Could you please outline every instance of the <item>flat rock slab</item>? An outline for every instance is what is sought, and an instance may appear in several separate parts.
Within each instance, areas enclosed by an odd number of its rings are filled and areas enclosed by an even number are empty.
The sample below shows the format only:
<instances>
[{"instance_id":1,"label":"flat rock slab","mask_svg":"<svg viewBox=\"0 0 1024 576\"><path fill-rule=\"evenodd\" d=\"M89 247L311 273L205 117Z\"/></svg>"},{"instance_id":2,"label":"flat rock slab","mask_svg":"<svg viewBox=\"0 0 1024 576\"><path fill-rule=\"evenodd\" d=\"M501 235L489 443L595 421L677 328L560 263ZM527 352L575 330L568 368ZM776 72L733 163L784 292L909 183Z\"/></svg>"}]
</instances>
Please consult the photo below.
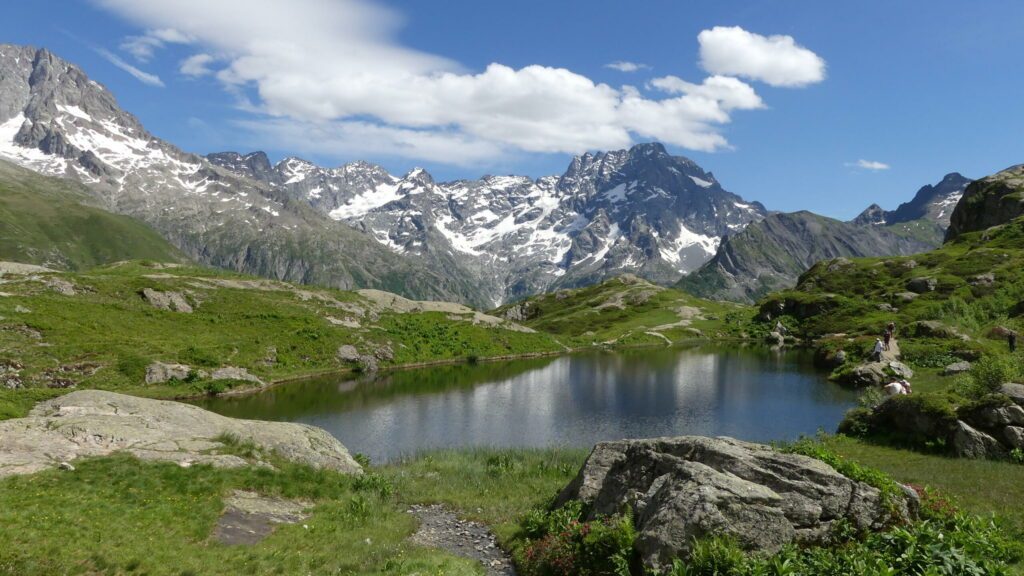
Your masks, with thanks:
<instances>
[{"instance_id":1,"label":"flat rock slab","mask_svg":"<svg viewBox=\"0 0 1024 576\"><path fill-rule=\"evenodd\" d=\"M310 517L306 510L311 507L310 503L263 496L253 492L235 490L225 501L225 509L219 519L213 532L213 538L220 543L228 545L254 545L269 536L277 524L295 524Z\"/></svg>"},{"instance_id":2,"label":"flat rock slab","mask_svg":"<svg viewBox=\"0 0 1024 576\"><path fill-rule=\"evenodd\" d=\"M478 523L459 519L457 515L440 505L414 505L407 511L420 521L420 527L410 540L414 543L423 546L444 550L454 555L475 560L481 563L489 576L514 576L516 573L510 556L498 546L494 536L486 527Z\"/></svg>"},{"instance_id":3,"label":"flat rock slab","mask_svg":"<svg viewBox=\"0 0 1024 576\"><path fill-rule=\"evenodd\" d=\"M129 453L141 459L171 461L183 466L197 464L230 467L250 465L249 461L232 454L224 442L229 437L253 444L266 453L274 453L282 458L317 468L355 474L363 471L340 442L322 429L302 424L232 419L188 404L141 398L99 390L82 390L40 403L30 413L28 417L0 422L0 476L34 473L82 457L103 456L118 452Z\"/></svg>"}]
</instances>

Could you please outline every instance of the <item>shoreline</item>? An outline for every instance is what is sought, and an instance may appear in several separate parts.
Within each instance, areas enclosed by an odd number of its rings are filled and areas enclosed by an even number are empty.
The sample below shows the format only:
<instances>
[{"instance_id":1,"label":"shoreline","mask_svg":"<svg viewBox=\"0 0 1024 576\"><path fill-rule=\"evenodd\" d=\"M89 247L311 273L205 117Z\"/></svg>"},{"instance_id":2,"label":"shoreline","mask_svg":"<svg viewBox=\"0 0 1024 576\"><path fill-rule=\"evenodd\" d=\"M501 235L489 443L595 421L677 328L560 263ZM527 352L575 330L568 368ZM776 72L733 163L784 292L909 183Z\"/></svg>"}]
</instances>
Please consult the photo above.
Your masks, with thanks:
<instances>
[{"instance_id":1,"label":"shoreline","mask_svg":"<svg viewBox=\"0 0 1024 576\"><path fill-rule=\"evenodd\" d=\"M467 365L564 356L590 351L600 351L611 352L634 349L663 348L655 344L636 344L616 347L603 345L565 349L560 351L524 353L482 357L470 362L467 358L455 358L407 363L389 366L374 373L380 375L395 371L404 371L432 367L463 364ZM174 401L185 401L213 397L219 398L242 397L261 393L273 388L297 382L332 376L339 376L361 373L351 367L340 367L336 369L315 371L306 374L289 376L270 381L261 386L233 389L214 394L201 393L180 395L166 399ZM759 339L745 338L726 338L722 339L690 339L678 341L663 347L671 348L689 344L747 343L760 343Z\"/></svg>"}]
</instances>

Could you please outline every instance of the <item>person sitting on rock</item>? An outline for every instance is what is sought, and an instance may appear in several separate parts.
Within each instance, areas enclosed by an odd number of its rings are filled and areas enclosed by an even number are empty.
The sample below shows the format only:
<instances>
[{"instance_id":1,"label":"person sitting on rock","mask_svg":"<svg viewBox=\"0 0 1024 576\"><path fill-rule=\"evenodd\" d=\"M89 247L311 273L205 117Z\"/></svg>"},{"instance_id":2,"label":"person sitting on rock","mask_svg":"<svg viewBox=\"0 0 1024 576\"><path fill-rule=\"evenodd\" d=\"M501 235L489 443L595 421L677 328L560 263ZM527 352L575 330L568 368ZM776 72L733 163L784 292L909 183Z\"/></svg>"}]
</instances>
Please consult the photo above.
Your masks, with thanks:
<instances>
[{"instance_id":1,"label":"person sitting on rock","mask_svg":"<svg viewBox=\"0 0 1024 576\"><path fill-rule=\"evenodd\" d=\"M871 355L871 359L876 362L882 361L881 360L884 349L884 345L882 339L878 338L875 344Z\"/></svg>"}]
</instances>

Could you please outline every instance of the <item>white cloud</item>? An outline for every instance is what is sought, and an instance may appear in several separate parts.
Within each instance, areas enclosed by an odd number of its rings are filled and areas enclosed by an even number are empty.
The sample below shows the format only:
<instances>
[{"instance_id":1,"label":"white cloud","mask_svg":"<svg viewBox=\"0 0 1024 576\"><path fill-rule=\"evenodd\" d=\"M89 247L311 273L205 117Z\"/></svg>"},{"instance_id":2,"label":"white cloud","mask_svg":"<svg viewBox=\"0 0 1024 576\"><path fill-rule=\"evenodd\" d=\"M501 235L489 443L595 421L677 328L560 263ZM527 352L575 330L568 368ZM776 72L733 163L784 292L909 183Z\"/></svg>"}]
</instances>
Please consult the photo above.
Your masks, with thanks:
<instances>
[{"instance_id":1,"label":"white cloud","mask_svg":"<svg viewBox=\"0 0 1024 576\"><path fill-rule=\"evenodd\" d=\"M201 75L210 72L249 110L263 114L249 125L265 124L264 132L293 136L312 126L321 126L317 138L296 138L310 147L322 139L323 146L352 155L383 149L397 155L455 163L475 162L516 151L569 153L625 147L637 139L655 139L684 148L710 151L730 146L719 130L735 110L764 108L763 102L749 85L737 79L716 75L694 84L671 76L652 83L648 94L630 86L612 87L563 68L535 65L516 69L494 62L481 71L467 71L451 60L404 47L394 38L402 20L398 14L366 0L220 0L92 0L150 30L174 29L203 51L180 63L183 74ZM459 157L439 157L438 149Z\"/></svg>"},{"instance_id":2,"label":"white cloud","mask_svg":"<svg viewBox=\"0 0 1024 576\"><path fill-rule=\"evenodd\" d=\"M156 75L145 72L130 64L111 52L101 48L95 50L112 64L128 73L143 83L151 86L160 87L165 86L162 80Z\"/></svg>"},{"instance_id":3,"label":"white cloud","mask_svg":"<svg viewBox=\"0 0 1024 576\"><path fill-rule=\"evenodd\" d=\"M126 37L119 47L129 53L140 62L148 62L153 56L155 52L166 44L191 44L195 39L178 30L171 28L149 29L143 35L131 36Z\"/></svg>"},{"instance_id":4,"label":"white cloud","mask_svg":"<svg viewBox=\"0 0 1024 576\"><path fill-rule=\"evenodd\" d=\"M605 65L605 67L622 72L629 73L636 72L642 69L648 69L651 67L646 64L627 61L615 61Z\"/></svg>"},{"instance_id":5,"label":"white cloud","mask_svg":"<svg viewBox=\"0 0 1024 576\"><path fill-rule=\"evenodd\" d=\"M213 56L204 53L200 53L189 57L182 61L178 70L184 75L196 77L208 75L214 73L208 66L215 60Z\"/></svg>"},{"instance_id":6,"label":"white cloud","mask_svg":"<svg viewBox=\"0 0 1024 576\"><path fill-rule=\"evenodd\" d=\"M825 77L826 62L812 51L797 44L791 36L782 35L764 36L749 32L739 27L719 27L701 32L698 36L700 47L700 60L702 67L710 73L731 76L737 76L765 82L773 86L798 87L821 82Z\"/></svg>"},{"instance_id":7,"label":"white cloud","mask_svg":"<svg viewBox=\"0 0 1024 576\"><path fill-rule=\"evenodd\" d=\"M890 165L882 162L863 159L860 159L855 162L849 162L845 165L849 167L854 167L866 170L875 171L890 170Z\"/></svg>"}]
</instances>

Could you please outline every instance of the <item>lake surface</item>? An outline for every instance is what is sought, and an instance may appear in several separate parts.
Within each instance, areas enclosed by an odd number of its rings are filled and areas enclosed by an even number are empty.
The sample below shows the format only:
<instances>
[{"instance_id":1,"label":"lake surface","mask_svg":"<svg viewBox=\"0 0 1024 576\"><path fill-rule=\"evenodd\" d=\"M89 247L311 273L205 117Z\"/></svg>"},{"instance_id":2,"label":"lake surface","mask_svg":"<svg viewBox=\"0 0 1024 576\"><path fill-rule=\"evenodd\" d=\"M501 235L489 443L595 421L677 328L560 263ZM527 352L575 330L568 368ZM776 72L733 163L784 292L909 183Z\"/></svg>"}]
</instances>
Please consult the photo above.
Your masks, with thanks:
<instances>
[{"instance_id":1,"label":"lake surface","mask_svg":"<svg viewBox=\"0 0 1024 576\"><path fill-rule=\"evenodd\" d=\"M322 427L341 440L351 451L365 454L378 463L432 449L477 446L590 446L601 440L694 434L730 436L751 441L783 440L814 433L820 428L833 432L845 411L856 403L856 394L828 382L805 351L773 351L762 347L704 346L697 347L584 353L552 358L471 365L442 366L391 372L371 378L338 377L290 383L250 396L235 398L209 398L196 403L231 417L300 422Z\"/></svg>"}]
</instances>

